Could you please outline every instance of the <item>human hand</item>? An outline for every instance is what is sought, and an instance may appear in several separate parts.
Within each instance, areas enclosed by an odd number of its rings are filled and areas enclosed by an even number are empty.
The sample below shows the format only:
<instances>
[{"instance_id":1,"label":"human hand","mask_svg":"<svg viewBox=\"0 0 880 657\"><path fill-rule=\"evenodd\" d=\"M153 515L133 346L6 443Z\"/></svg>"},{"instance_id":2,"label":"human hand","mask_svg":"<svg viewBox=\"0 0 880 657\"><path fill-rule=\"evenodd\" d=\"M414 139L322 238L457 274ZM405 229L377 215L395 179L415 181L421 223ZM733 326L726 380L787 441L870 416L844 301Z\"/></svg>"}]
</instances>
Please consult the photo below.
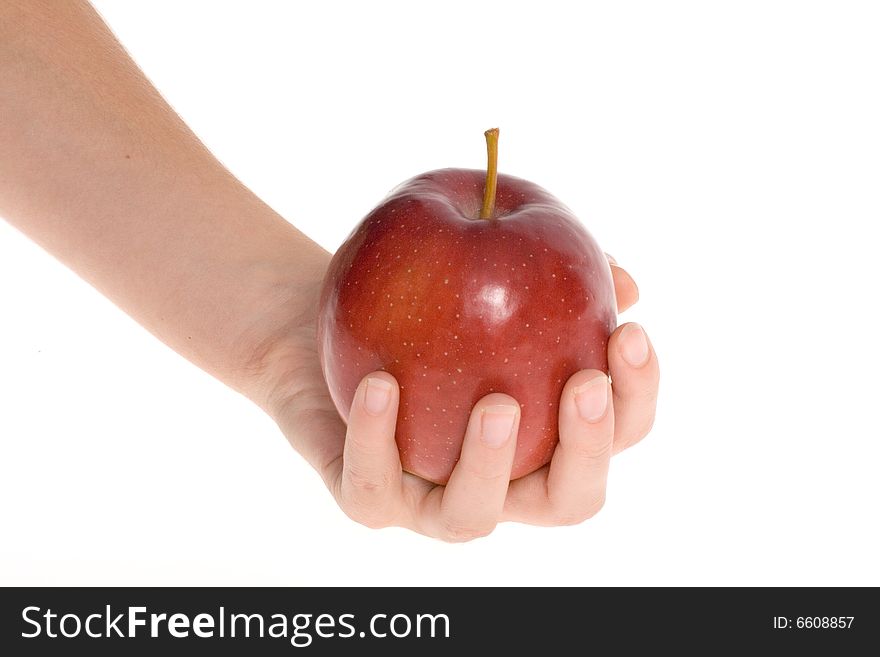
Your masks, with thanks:
<instances>
[{"instance_id":1,"label":"human hand","mask_svg":"<svg viewBox=\"0 0 880 657\"><path fill-rule=\"evenodd\" d=\"M367 377L388 405L379 414L368 412L365 384L359 389L349 428L340 420L326 387L319 363L315 334L317 295L330 255L258 199L217 161L153 88L88 2L64 3L63 11L48 11L41 3L0 3L0 42L7 24L24 37L0 49L0 74L5 92L0 99L0 214L77 272L174 350L262 406L275 418L293 445L321 474L345 512L371 527L398 524L442 539L460 540L487 533L501 519L548 524L574 521L590 515L601 505L608 455L640 439L650 426L656 393L657 361L639 328L623 326L608 344L613 390L600 372L578 372L566 386L560 418L562 440L549 467L509 484L509 462L515 446L519 408L511 397L493 394L477 403L459 466L448 486L439 487L402 472L393 437L398 393L396 382L382 372ZM612 268L621 310L636 300L635 284L621 268ZM579 419L573 391L581 391L585 406L595 412L604 392L609 408L594 422ZM645 363L635 367L625 364L623 354L645 355Z\"/></svg>"},{"instance_id":2,"label":"human hand","mask_svg":"<svg viewBox=\"0 0 880 657\"><path fill-rule=\"evenodd\" d=\"M608 357L611 379L598 370L577 371L565 385L559 407L559 443L550 464L518 480L510 481L520 410L514 398L496 392L481 399L472 410L459 461L448 483L441 487L402 470L394 437L399 393L395 379L384 371L367 375L356 390L347 428L332 403L319 366L313 321L306 321L272 352L269 368L274 371L268 409L293 445L317 470L345 514L368 527L400 526L453 543L488 535L501 520L541 525L572 525L592 517L603 506L610 456L640 441L653 424L659 376L658 361L648 338L636 323L619 326L608 341ZM626 310L639 299L637 288L631 276L610 258L619 311Z\"/></svg>"}]
</instances>

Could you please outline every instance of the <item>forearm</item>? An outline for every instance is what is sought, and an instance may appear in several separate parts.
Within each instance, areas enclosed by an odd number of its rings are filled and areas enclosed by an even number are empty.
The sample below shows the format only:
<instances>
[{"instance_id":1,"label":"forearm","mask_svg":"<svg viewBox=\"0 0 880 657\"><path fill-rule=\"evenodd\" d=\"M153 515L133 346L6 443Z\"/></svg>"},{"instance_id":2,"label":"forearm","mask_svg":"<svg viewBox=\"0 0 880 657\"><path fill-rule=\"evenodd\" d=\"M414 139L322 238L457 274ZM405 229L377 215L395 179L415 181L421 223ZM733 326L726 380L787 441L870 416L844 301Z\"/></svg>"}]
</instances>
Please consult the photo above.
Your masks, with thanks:
<instances>
[{"instance_id":1,"label":"forearm","mask_svg":"<svg viewBox=\"0 0 880 657\"><path fill-rule=\"evenodd\" d=\"M274 334L307 312L314 300L310 297L326 264L327 254L255 197L218 163L154 90L87 2L11 2L0 4L0 214L61 260L172 348L233 387L248 393L251 371Z\"/></svg>"}]
</instances>

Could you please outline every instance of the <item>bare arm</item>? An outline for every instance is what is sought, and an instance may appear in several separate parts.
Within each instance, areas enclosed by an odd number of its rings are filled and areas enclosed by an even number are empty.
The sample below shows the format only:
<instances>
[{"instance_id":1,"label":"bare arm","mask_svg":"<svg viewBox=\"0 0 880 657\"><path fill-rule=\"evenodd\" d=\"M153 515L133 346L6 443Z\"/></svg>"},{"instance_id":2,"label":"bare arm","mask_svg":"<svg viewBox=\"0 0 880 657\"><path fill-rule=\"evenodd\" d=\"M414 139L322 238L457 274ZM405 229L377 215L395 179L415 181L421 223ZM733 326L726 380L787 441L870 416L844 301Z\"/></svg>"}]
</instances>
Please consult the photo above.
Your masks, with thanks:
<instances>
[{"instance_id":1,"label":"bare arm","mask_svg":"<svg viewBox=\"0 0 880 657\"><path fill-rule=\"evenodd\" d=\"M79 0L7 0L0 5L0 215L52 253L176 351L236 389L257 397L252 375L275 336L308 312L329 255L242 186L207 150L154 89L87 2Z\"/></svg>"},{"instance_id":2,"label":"bare arm","mask_svg":"<svg viewBox=\"0 0 880 657\"><path fill-rule=\"evenodd\" d=\"M479 401L473 409L460 461L447 487L436 486L402 471L395 440L398 387L386 372L367 374L354 400L347 428L336 411L321 373L315 338L316 297L330 256L260 201L221 166L159 96L87 3L81 0L7 0L0 5L0 214L73 269L176 351L261 405L278 423L294 447L317 469L346 514L370 526L398 525L448 540L465 540L486 534L501 520L564 525L588 518L602 506L609 456L639 441L653 422L659 372L657 360L643 331L637 325L621 325L608 342L614 391L603 372L584 371L573 374L560 402L560 443L549 466L509 484L520 406L508 396L495 393ZM615 264L612 268L620 310L634 303L638 293L630 276Z\"/></svg>"}]
</instances>

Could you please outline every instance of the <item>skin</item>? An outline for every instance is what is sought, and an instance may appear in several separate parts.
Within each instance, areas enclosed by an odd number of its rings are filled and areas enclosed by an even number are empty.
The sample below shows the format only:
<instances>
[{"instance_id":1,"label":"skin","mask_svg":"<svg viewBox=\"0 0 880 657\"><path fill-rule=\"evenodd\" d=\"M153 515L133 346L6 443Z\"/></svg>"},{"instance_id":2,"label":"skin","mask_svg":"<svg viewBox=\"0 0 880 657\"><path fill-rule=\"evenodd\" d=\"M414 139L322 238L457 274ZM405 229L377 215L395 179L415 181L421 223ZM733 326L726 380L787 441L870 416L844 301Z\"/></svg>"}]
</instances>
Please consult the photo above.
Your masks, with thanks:
<instances>
[{"instance_id":1,"label":"skin","mask_svg":"<svg viewBox=\"0 0 880 657\"><path fill-rule=\"evenodd\" d=\"M549 465L510 484L510 469L516 445L519 406L512 397L493 392L475 405L465 434L461 458L446 487L403 473L394 434L398 396L397 382L385 372L370 373L357 388L347 427L340 419L322 377L315 340L317 299L331 256L257 198L221 166L152 87L87 2L76 0L7 0L0 4L0 215L89 282L170 347L269 412L295 449L318 471L345 514L370 527L397 525L447 541L462 541L489 534L498 522L508 520L544 525L572 524L590 517L602 507L610 455L636 443L649 431L654 417L659 373L656 355L640 327L628 323L617 328L608 342L608 361L613 387L601 371L582 370L568 380L559 402L559 444ZM611 261L618 308L623 311L638 299L633 278ZM504 441L486 441L505 417L514 421ZM366 380L374 380L368 397ZM577 411L586 408L590 421Z\"/></svg>"}]
</instances>

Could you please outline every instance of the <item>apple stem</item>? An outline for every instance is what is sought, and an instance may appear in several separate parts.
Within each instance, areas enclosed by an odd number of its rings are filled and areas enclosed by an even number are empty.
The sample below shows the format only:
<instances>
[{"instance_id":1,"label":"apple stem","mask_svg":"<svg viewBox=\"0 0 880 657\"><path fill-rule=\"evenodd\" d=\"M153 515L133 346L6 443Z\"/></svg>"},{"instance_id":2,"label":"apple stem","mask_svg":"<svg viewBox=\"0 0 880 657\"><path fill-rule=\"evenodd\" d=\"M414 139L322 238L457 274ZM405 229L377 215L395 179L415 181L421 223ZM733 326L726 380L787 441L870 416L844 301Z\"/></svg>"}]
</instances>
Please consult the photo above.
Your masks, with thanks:
<instances>
[{"instance_id":1,"label":"apple stem","mask_svg":"<svg viewBox=\"0 0 880 657\"><path fill-rule=\"evenodd\" d=\"M498 147L499 129L494 128L486 131L485 136L486 140L488 157L487 172L482 204L480 212L479 218L490 220L494 218L496 196Z\"/></svg>"}]
</instances>

